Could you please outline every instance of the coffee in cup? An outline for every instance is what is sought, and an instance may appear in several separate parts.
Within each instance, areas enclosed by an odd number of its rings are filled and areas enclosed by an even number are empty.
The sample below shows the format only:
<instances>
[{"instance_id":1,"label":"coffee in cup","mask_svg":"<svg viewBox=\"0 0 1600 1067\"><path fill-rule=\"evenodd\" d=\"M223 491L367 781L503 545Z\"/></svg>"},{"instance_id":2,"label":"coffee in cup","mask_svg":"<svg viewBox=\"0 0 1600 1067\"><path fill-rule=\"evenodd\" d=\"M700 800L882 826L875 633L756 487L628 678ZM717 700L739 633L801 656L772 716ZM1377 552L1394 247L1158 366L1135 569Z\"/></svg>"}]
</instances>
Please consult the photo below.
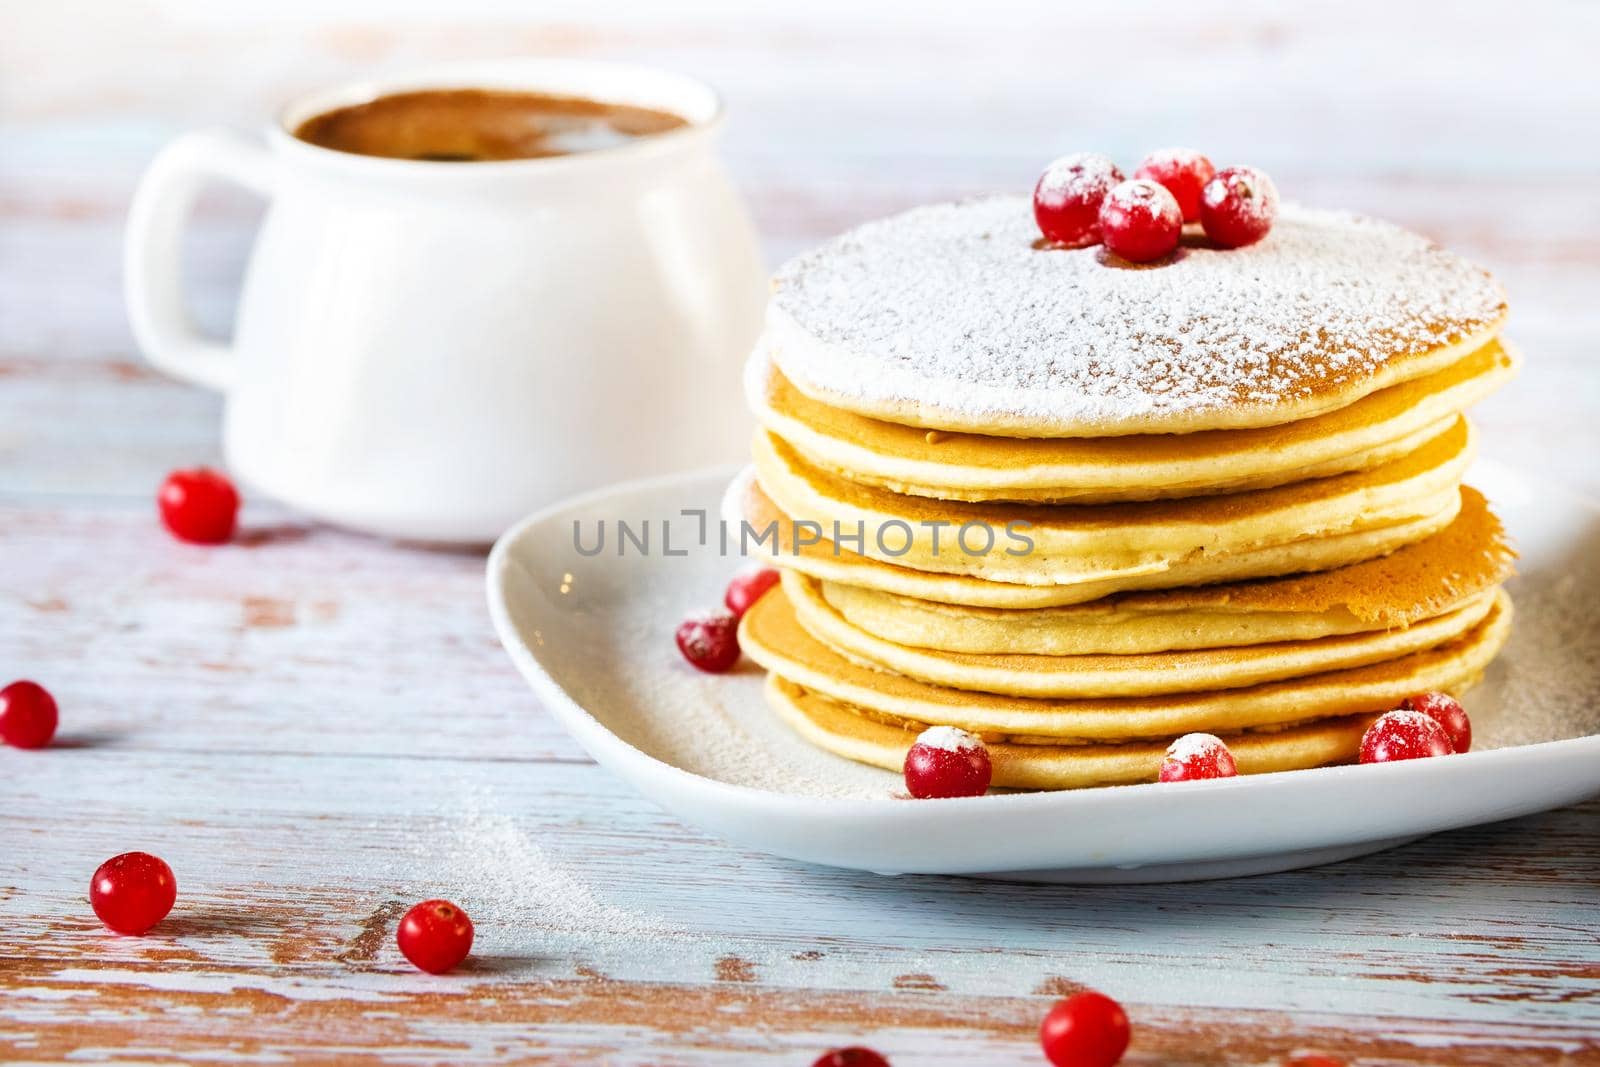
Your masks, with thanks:
<instances>
[{"instance_id":1,"label":"coffee in cup","mask_svg":"<svg viewBox=\"0 0 1600 1067\"><path fill-rule=\"evenodd\" d=\"M684 128L689 120L671 112L638 105L539 92L470 88L449 88L398 92L320 113L297 124L294 137L320 147L367 156L441 162L488 162L561 156L615 147L632 140Z\"/></svg>"}]
</instances>

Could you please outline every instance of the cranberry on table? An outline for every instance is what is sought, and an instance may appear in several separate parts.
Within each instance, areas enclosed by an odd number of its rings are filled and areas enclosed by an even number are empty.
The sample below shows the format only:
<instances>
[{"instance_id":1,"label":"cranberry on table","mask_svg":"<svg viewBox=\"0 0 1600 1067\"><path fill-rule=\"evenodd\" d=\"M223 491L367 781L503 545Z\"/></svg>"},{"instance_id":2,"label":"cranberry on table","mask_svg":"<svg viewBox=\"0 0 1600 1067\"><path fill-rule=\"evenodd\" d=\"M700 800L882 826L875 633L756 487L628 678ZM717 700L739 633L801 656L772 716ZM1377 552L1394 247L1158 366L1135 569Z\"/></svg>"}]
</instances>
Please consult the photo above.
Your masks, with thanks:
<instances>
[{"instance_id":1,"label":"cranberry on table","mask_svg":"<svg viewBox=\"0 0 1600 1067\"><path fill-rule=\"evenodd\" d=\"M746 571L735 576L729 584L725 593L724 601L728 609L741 618L747 610L781 578L779 572L773 568L758 568Z\"/></svg>"},{"instance_id":2,"label":"cranberry on table","mask_svg":"<svg viewBox=\"0 0 1600 1067\"><path fill-rule=\"evenodd\" d=\"M1149 179L1136 179L1118 184L1105 196L1100 208L1099 218L1102 240L1107 249L1126 260L1137 263L1151 262L1169 255L1177 246L1181 237L1183 218L1178 202L1166 188Z\"/></svg>"},{"instance_id":3,"label":"cranberry on table","mask_svg":"<svg viewBox=\"0 0 1600 1067\"><path fill-rule=\"evenodd\" d=\"M175 471L168 475L159 490L158 501L162 521L169 531L181 540L198 544L221 544L230 541L235 529L240 503L239 495L231 482L224 474L206 468Z\"/></svg>"},{"instance_id":4,"label":"cranberry on table","mask_svg":"<svg viewBox=\"0 0 1600 1067\"><path fill-rule=\"evenodd\" d=\"M1346 1067L1343 1061L1318 1054L1304 1054L1295 1056L1283 1061L1283 1067Z\"/></svg>"},{"instance_id":5,"label":"cranberry on table","mask_svg":"<svg viewBox=\"0 0 1600 1067\"><path fill-rule=\"evenodd\" d=\"M1160 782L1171 782L1235 777L1238 773L1235 760L1223 741L1214 735L1206 733L1189 733L1175 740L1168 748L1160 768L1159 777Z\"/></svg>"},{"instance_id":6,"label":"cranberry on table","mask_svg":"<svg viewBox=\"0 0 1600 1067\"><path fill-rule=\"evenodd\" d=\"M19 680L0 689L0 743L23 749L36 749L44 747L52 740L58 725L58 707L52 695L39 684L26 680Z\"/></svg>"},{"instance_id":7,"label":"cranberry on table","mask_svg":"<svg viewBox=\"0 0 1600 1067\"><path fill-rule=\"evenodd\" d=\"M1120 1061L1130 1041L1130 1024L1124 1011L1117 1001L1093 991L1080 993L1058 1002L1045 1017L1040 1030L1040 1040L1045 1056L1054 1067L1111 1067Z\"/></svg>"},{"instance_id":8,"label":"cranberry on table","mask_svg":"<svg viewBox=\"0 0 1600 1067\"><path fill-rule=\"evenodd\" d=\"M886 1057L868 1048L857 1046L831 1050L813 1062L812 1067L892 1067Z\"/></svg>"},{"instance_id":9,"label":"cranberry on table","mask_svg":"<svg viewBox=\"0 0 1600 1067\"><path fill-rule=\"evenodd\" d=\"M117 933L133 935L142 934L158 923L171 911L176 899L176 882L171 868L161 859L148 853L135 851L110 858L96 870L90 885L90 903L97 916L106 927Z\"/></svg>"},{"instance_id":10,"label":"cranberry on table","mask_svg":"<svg viewBox=\"0 0 1600 1067\"><path fill-rule=\"evenodd\" d=\"M1278 204L1278 193L1269 176L1254 168L1241 166L1228 168L1215 174L1205 185L1201 195L1200 220L1204 232L1211 241L1225 248L1243 247L1261 240L1271 230Z\"/></svg>"},{"instance_id":11,"label":"cranberry on table","mask_svg":"<svg viewBox=\"0 0 1600 1067\"><path fill-rule=\"evenodd\" d=\"M1178 202L1184 222L1196 221L1199 217L1202 190L1215 173L1215 168L1206 156L1193 149L1175 147L1156 150L1148 154L1134 173L1134 177L1154 181L1166 188Z\"/></svg>"},{"instance_id":12,"label":"cranberry on table","mask_svg":"<svg viewBox=\"0 0 1600 1067\"><path fill-rule=\"evenodd\" d=\"M683 621L676 630L675 637L678 648L688 662L700 670L710 673L723 673L733 667L741 655L737 634L739 617L731 612L720 611L692 615Z\"/></svg>"},{"instance_id":13,"label":"cranberry on table","mask_svg":"<svg viewBox=\"0 0 1600 1067\"><path fill-rule=\"evenodd\" d=\"M1363 736L1360 748L1360 762L1366 764L1425 758L1452 754L1454 750L1445 728L1432 718L1418 711L1399 710L1387 712L1377 719Z\"/></svg>"},{"instance_id":14,"label":"cranberry on table","mask_svg":"<svg viewBox=\"0 0 1600 1067\"><path fill-rule=\"evenodd\" d=\"M903 769L907 790L914 798L927 799L979 796L986 792L992 779L992 764L986 747L981 739L965 731L950 726L936 726L925 730L907 752Z\"/></svg>"},{"instance_id":15,"label":"cranberry on table","mask_svg":"<svg viewBox=\"0 0 1600 1067\"><path fill-rule=\"evenodd\" d=\"M1401 704L1402 709L1419 712L1428 716L1438 722L1449 736L1454 753L1463 753L1469 751L1472 740L1472 729L1469 717L1460 702L1444 692L1431 691L1406 698Z\"/></svg>"},{"instance_id":16,"label":"cranberry on table","mask_svg":"<svg viewBox=\"0 0 1600 1067\"><path fill-rule=\"evenodd\" d=\"M447 900L433 899L421 903L410 909L402 919L397 930L397 944L403 954L413 965L430 974L442 974L452 969L464 960L470 951L474 936L474 927L466 913Z\"/></svg>"},{"instance_id":17,"label":"cranberry on table","mask_svg":"<svg viewBox=\"0 0 1600 1067\"><path fill-rule=\"evenodd\" d=\"M1100 243L1100 204L1109 191L1124 180L1121 172L1109 158L1095 153L1076 153L1056 159L1045 170L1037 182L1033 195L1034 212L1040 230L1047 239L1065 247L1078 248Z\"/></svg>"}]
</instances>

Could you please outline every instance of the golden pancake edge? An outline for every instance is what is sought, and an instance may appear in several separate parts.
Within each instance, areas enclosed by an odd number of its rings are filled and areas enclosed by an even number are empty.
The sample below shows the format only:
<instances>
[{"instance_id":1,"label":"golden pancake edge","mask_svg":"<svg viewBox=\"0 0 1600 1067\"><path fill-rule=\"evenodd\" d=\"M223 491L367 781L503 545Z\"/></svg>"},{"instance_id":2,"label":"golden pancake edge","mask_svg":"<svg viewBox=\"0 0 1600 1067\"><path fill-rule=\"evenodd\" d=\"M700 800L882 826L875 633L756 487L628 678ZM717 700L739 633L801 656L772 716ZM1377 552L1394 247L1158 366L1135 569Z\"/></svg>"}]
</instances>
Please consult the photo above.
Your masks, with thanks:
<instances>
[{"instance_id":1,"label":"golden pancake edge","mask_svg":"<svg viewBox=\"0 0 1600 1067\"><path fill-rule=\"evenodd\" d=\"M830 607L856 627L899 645L966 653L1016 653L1051 656L1148 653L1310 639L1403 627L1446 612L1504 582L1513 573L1514 552L1502 526L1479 491L1463 485L1460 511L1445 529L1382 556L1340 568L1219 585L1111 595L1079 606L1026 609L986 608L918 599L836 581L821 581L821 594Z\"/></svg>"}]
</instances>

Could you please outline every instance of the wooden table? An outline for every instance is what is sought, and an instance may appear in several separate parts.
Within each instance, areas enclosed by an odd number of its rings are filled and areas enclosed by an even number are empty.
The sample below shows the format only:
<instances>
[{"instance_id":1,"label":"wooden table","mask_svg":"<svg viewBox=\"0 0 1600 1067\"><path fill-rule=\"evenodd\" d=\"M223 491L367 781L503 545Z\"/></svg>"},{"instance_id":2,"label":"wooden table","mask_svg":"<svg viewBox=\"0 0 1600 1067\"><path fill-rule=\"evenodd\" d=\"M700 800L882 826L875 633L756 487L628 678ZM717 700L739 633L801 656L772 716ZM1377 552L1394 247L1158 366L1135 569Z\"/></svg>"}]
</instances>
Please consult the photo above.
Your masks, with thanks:
<instances>
[{"instance_id":1,"label":"wooden table","mask_svg":"<svg viewBox=\"0 0 1600 1067\"><path fill-rule=\"evenodd\" d=\"M0 677L34 676L61 699L63 735L47 752L0 751L0 1060L483 1062L805 1064L825 1046L862 1041L910 1064L1039 1063L1034 1029L1054 996L1090 984L1128 1004L1137 1033L1129 1063L1267 1063L1306 1047L1365 1063L1600 1063L1600 803L1438 837L1386 854L1311 871L1232 882L1128 888L1076 888L853 874L782 862L721 843L664 815L592 764L539 708L496 645L481 605L481 554L422 550L334 531L252 498L238 543L213 551L174 544L154 521L153 489L169 468L216 460L217 399L157 377L134 352L120 308L118 260L122 212L140 165L166 136L196 123L248 121L286 93L368 69L452 56L556 52L644 58L703 74L725 88L734 118L727 149L776 259L849 223L921 200L1026 184L1053 152L1095 146L1130 160L1157 142L1192 142L1266 166L1295 198L1370 210L1420 228L1492 266L1510 288L1526 374L1480 411L1485 451L1599 493L1600 96L1595 10L1555 3L1451 6L1449 19L1381 4L1297 5L1292 16L1207 4L985 5L982 26L918 8L883 13L834 2L760 13L706 1L595 14L574 3L522 8L459 0L382 24L365 6L291 3L257 19L194 6L9 9L0 57ZM178 872L179 906L150 937L118 939L99 928L84 898L99 861L135 847L162 854ZM392 947L397 913L429 895L454 897L478 922L472 963L444 979L415 973ZM203 207L193 247L200 317L224 325L254 219L249 203L220 196Z\"/></svg>"}]
</instances>

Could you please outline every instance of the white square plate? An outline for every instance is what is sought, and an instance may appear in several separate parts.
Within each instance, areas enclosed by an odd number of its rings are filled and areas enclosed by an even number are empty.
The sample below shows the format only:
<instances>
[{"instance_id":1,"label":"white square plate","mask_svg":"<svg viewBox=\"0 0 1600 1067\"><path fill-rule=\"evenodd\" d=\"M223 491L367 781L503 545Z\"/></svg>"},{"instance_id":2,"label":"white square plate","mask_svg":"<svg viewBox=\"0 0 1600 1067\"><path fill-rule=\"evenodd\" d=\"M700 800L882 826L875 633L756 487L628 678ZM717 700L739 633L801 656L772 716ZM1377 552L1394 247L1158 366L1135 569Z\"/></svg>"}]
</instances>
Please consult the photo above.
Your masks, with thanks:
<instances>
[{"instance_id":1,"label":"white square plate","mask_svg":"<svg viewBox=\"0 0 1600 1067\"><path fill-rule=\"evenodd\" d=\"M1464 755L1375 766L1343 766L1174 785L1156 784L933 801L905 800L900 777L817 751L790 733L764 706L760 671L748 663L722 677L698 673L678 656L672 632L689 609L716 606L740 559L719 552L718 508L732 470L678 476L603 490L541 511L505 533L490 556L487 575L490 610L501 641L544 704L596 760L677 816L749 847L804 861L888 873L943 873L1076 882L1177 881L1292 869L1376 851L1425 834L1565 806L1600 793L1600 507L1529 474L1481 461L1467 479L1486 494L1511 531L1522 557L1510 590L1517 612L1510 644L1466 702L1474 724L1475 750ZM636 539L621 542L617 521L626 521ZM606 541L598 555L581 553L594 548L603 521ZM648 552L636 543L648 519Z\"/></svg>"}]
</instances>

